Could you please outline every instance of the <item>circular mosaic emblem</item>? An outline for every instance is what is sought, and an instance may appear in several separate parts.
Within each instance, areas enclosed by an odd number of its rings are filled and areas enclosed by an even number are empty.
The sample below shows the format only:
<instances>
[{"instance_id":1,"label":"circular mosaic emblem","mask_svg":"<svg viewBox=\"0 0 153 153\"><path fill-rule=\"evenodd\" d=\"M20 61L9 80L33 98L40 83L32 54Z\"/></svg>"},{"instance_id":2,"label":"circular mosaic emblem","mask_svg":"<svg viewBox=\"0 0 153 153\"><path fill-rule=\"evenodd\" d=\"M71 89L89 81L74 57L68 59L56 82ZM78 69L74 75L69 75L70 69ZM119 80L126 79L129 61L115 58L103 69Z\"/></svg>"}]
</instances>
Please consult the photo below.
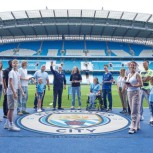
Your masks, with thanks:
<instances>
[{"instance_id":1,"label":"circular mosaic emblem","mask_svg":"<svg viewBox=\"0 0 153 153\"><path fill-rule=\"evenodd\" d=\"M100 134L119 131L125 129L129 124L129 119L119 115L111 113L101 112L77 111L65 110L63 111L49 111L40 113L36 113L32 114L22 117L18 118L17 121L18 126L27 130L38 132L41 132L49 134L68 135L85 135L92 134L92 135L96 134Z\"/></svg>"}]
</instances>

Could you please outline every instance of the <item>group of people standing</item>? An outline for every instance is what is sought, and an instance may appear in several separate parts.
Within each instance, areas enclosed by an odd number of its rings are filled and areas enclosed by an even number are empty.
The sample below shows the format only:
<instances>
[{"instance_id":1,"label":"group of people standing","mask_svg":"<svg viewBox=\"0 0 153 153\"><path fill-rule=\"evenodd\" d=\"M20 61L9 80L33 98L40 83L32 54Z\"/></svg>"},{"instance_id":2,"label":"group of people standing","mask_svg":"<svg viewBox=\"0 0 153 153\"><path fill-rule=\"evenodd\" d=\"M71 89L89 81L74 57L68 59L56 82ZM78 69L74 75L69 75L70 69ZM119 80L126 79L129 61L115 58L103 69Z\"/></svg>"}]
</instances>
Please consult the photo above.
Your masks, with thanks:
<instances>
[{"instance_id":1,"label":"group of people standing","mask_svg":"<svg viewBox=\"0 0 153 153\"><path fill-rule=\"evenodd\" d=\"M128 113L131 114L131 123L129 133L132 134L136 133L140 128L140 121L144 120L143 113L143 105L144 97L148 103L151 116L150 121L150 123L153 127L153 111L152 107L153 103L153 87L152 89L153 81L153 73L151 69L149 69L149 63L148 61L144 61L143 64L144 70L139 72L138 69L138 65L135 61L131 61L133 62L128 63L128 70L122 69L120 71L120 75L117 80L117 85L118 91L122 104L123 110L119 113L124 113L124 114Z\"/></svg>"},{"instance_id":2,"label":"group of people standing","mask_svg":"<svg viewBox=\"0 0 153 153\"><path fill-rule=\"evenodd\" d=\"M2 95L2 90L4 93L4 99L3 106L4 118L6 118L6 122L3 128L15 131L21 131L13 122L13 112L17 103L17 115L28 114L30 113L26 111L26 105L28 98L28 83L30 79L34 81L36 85L36 89L34 101L34 109L38 112L44 111L43 104L46 88L50 89L49 74L45 71L47 66L42 65L40 70L38 70L34 73L33 77L28 78L27 68L28 64L27 61L22 61L21 68L18 69L18 60L9 61L9 67L3 71L2 70L3 66L1 61L0 64L0 99ZM120 70L120 74L117 80L117 87L118 91L122 104L123 110L119 113L127 114L127 113L131 114L131 119L132 119L129 132L132 134L136 132L140 129L140 120L144 120L143 113L143 100L145 97L148 102L151 114L150 124L153 125L153 89L151 89L151 85L153 85L153 77L152 70L149 69L149 61L143 61L144 71L138 72L137 66L138 66L136 62L132 61L133 62L128 63L128 70L122 69ZM96 76L93 80L93 82L90 86L89 97L89 102L92 108L94 107L94 103L96 96L102 93L104 104L103 111L110 112L112 111L112 91L111 87L114 80L112 73L108 69L108 65L104 65L104 72L102 76L102 89L98 79ZM53 111L57 110L63 110L62 105L62 97L63 89L66 89L66 79L64 71L62 70L62 66L58 66L58 70L54 70L52 60L50 67L50 69L54 77L53 86ZM82 77L78 68L79 67L74 67L71 74L70 79L72 90L72 101L71 110L75 110L75 96L77 93L78 101L78 110L80 110L82 105L81 100L81 94L80 85L82 81ZM57 98L58 96L58 107L56 106ZM109 103L107 107L107 99Z\"/></svg>"},{"instance_id":3,"label":"group of people standing","mask_svg":"<svg viewBox=\"0 0 153 153\"><path fill-rule=\"evenodd\" d=\"M48 86L48 90L50 90L50 86L49 77L48 73L44 70L46 70L46 65L42 65L40 70L38 70L34 73L33 77L28 78L27 68L28 64L27 61L22 61L21 66L22 67L18 69L18 60L13 60L8 62L9 66L9 68L8 68L3 71L2 72L3 66L2 62L0 62L0 99L1 101L2 91L4 95L3 108L4 116L2 117L6 118L6 123L4 124L4 128L13 131L20 131L20 128L16 127L14 123L13 122L14 110L17 105L17 113L18 115L29 114L26 109L26 105L28 98L28 84L29 80L32 80L36 85L36 89L34 101L34 109L38 112L44 111L43 104L46 88L46 86ZM53 110L56 110L56 106L57 96L58 98L58 110L63 110L62 105L62 95L63 89L66 89L66 79L64 71L62 70L62 66L59 66L57 71L53 69L53 62L51 62L50 70L54 76L53 87ZM82 78L77 67L74 67L73 72L70 78L70 80L72 83L72 94L73 92L72 105L74 109L75 107L75 93L77 93L79 101L79 108L77 109L81 109L80 83L82 79ZM2 121L1 117L0 121Z\"/></svg>"}]
</instances>

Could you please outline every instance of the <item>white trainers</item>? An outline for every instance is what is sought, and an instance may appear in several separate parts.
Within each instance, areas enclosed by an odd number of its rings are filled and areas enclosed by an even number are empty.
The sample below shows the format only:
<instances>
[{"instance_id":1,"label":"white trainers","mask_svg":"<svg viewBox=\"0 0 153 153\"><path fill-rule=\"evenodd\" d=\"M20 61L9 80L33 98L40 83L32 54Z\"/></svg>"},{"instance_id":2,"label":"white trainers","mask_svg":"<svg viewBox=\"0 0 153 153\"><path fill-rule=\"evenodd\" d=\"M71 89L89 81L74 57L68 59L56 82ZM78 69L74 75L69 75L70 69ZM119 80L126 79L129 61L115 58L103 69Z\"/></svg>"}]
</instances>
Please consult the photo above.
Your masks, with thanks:
<instances>
[{"instance_id":1,"label":"white trainers","mask_svg":"<svg viewBox=\"0 0 153 153\"><path fill-rule=\"evenodd\" d=\"M8 130L13 131L18 131L16 132L20 131L20 128L16 127L14 123L12 123L8 129Z\"/></svg>"},{"instance_id":2,"label":"white trainers","mask_svg":"<svg viewBox=\"0 0 153 153\"><path fill-rule=\"evenodd\" d=\"M10 127L8 122L7 121L4 125L4 129L9 129L9 127Z\"/></svg>"},{"instance_id":3,"label":"white trainers","mask_svg":"<svg viewBox=\"0 0 153 153\"><path fill-rule=\"evenodd\" d=\"M153 116L151 116L150 119L149 123L150 121L150 123L153 122Z\"/></svg>"},{"instance_id":4,"label":"white trainers","mask_svg":"<svg viewBox=\"0 0 153 153\"><path fill-rule=\"evenodd\" d=\"M2 122L2 118L0 116L0 122Z\"/></svg>"},{"instance_id":5,"label":"white trainers","mask_svg":"<svg viewBox=\"0 0 153 153\"><path fill-rule=\"evenodd\" d=\"M140 119L140 121L143 121L144 120L144 116L142 115Z\"/></svg>"},{"instance_id":6,"label":"white trainers","mask_svg":"<svg viewBox=\"0 0 153 153\"><path fill-rule=\"evenodd\" d=\"M130 134L133 134L137 132L135 131L137 130L131 129L127 132Z\"/></svg>"},{"instance_id":7,"label":"white trainers","mask_svg":"<svg viewBox=\"0 0 153 153\"><path fill-rule=\"evenodd\" d=\"M39 113L43 111L41 109L37 109L38 114Z\"/></svg>"},{"instance_id":8,"label":"white trainers","mask_svg":"<svg viewBox=\"0 0 153 153\"><path fill-rule=\"evenodd\" d=\"M74 110L75 109L74 106L71 106L71 110Z\"/></svg>"},{"instance_id":9,"label":"white trainers","mask_svg":"<svg viewBox=\"0 0 153 153\"><path fill-rule=\"evenodd\" d=\"M81 107L79 105L78 110L81 110Z\"/></svg>"},{"instance_id":10,"label":"white trainers","mask_svg":"<svg viewBox=\"0 0 153 153\"><path fill-rule=\"evenodd\" d=\"M132 127L131 123L129 126L129 129L133 128Z\"/></svg>"}]
</instances>

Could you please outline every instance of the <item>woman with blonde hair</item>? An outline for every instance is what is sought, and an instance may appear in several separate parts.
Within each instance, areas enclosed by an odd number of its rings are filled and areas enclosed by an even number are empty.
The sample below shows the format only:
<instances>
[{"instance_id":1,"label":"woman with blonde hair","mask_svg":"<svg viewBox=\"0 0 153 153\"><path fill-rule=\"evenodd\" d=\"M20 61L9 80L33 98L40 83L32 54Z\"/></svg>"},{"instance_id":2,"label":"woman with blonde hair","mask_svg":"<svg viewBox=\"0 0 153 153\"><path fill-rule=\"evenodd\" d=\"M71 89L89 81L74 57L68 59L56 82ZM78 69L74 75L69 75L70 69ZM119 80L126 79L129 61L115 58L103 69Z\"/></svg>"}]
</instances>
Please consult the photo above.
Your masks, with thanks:
<instances>
[{"instance_id":1,"label":"woman with blonde hair","mask_svg":"<svg viewBox=\"0 0 153 153\"><path fill-rule=\"evenodd\" d=\"M120 72L120 74L118 78L117 79L117 87L120 98L122 105L123 110L119 113L122 113L124 114L127 113L127 95L125 83L126 78L125 73L125 69L121 69Z\"/></svg>"},{"instance_id":2,"label":"woman with blonde hair","mask_svg":"<svg viewBox=\"0 0 153 153\"><path fill-rule=\"evenodd\" d=\"M138 72L137 71L137 63L133 61L130 64L130 73L128 75L125 83L126 83L128 89L127 90L128 100L131 111L131 123L130 127L129 134L133 134L139 130L140 128L140 104L141 106L140 101L140 87L142 87L142 80Z\"/></svg>"},{"instance_id":3,"label":"woman with blonde hair","mask_svg":"<svg viewBox=\"0 0 153 153\"><path fill-rule=\"evenodd\" d=\"M75 109L75 95L77 92L78 100L78 110L82 109L81 108L81 94L80 87L80 83L82 80L82 78L79 70L78 67L75 66L72 71L72 73L70 77L71 84L72 88L72 104L71 108L72 110Z\"/></svg>"}]
</instances>

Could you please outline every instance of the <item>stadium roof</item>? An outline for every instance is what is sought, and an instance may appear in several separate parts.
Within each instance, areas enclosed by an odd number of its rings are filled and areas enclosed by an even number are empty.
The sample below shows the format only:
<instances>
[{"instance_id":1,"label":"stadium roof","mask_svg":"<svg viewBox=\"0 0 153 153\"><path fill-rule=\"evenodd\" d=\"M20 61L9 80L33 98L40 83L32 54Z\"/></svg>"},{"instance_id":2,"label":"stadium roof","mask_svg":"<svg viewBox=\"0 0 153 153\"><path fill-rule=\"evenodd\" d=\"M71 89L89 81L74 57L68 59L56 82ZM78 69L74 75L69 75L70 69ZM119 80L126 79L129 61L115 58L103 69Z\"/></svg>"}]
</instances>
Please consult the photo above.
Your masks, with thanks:
<instances>
[{"instance_id":1,"label":"stadium roof","mask_svg":"<svg viewBox=\"0 0 153 153\"><path fill-rule=\"evenodd\" d=\"M38 40L49 39L47 40L54 39L88 39L92 38L95 39L108 40L110 39L116 41L120 40L121 41L126 41L130 43L135 42L141 42L145 44L153 45L153 15L151 14L136 13L128 12L111 11L105 10L53 10L47 9L45 10L34 10L24 11L4 12L0 12L0 37L1 35L0 43L3 43L17 41L24 41L38 39Z\"/></svg>"}]
</instances>

